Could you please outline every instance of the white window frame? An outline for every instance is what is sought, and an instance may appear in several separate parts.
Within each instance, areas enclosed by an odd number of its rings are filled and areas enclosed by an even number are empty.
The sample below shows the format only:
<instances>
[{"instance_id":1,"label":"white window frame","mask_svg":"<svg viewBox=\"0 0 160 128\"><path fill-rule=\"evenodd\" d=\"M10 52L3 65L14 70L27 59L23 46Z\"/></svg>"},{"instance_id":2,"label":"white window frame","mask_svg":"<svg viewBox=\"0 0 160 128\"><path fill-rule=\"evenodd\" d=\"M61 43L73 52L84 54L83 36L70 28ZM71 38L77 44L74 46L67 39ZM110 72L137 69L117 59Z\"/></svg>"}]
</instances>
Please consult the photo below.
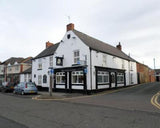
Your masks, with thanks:
<instances>
[{"instance_id":1,"label":"white window frame","mask_svg":"<svg viewBox=\"0 0 160 128\"><path fill-rule=\"evenodd\" d=\"M124 73L117 73L117 83L123 83L124 81Z\"/></svg>"},{"instance_id":2,"label":"white window frame","mask_svg":"<svg viewBox=\"0 0 160 128\"><path fill-rule=\"evenodd\" d=\"M107 64L107 55L105 54L103 54L103 63L106 64Z\"/></svg>"},{"instance_id":3,"label":"white window frame","mask_svg":"<svg viewBox=\"0 0 160 128\"><path fill-rule=\"evenodd\" d=\"M53 67L53 56L50 56L49 59L49 63L50 67Z\"/></svg>"},{"instance_id":4,"label":"white window frame","mask_svg":"<svg viewBox=\"0 0 160 128\"><path fill-rule=\"evenodd\" d=\"M82 82L79 81L81 77L84 77L84 76L83 71L73 71L72 74L72 84L84 84L84 78L83 78ZM74 81L74 77L77 77L77 81L75 83Z\"/></svg>"},{"instance_id":5,"label":"white window frame","mask_svg":"<svg viewBox=\"0 0 160 128\"><path fill-rule=\"evenodd\" d=\"M27 82L27 74L24 74L24 82Z\"/></svg>"},{"instance_id":6,"label":"white window frame","mask_svg":"<svg viewBox=\"0 0 160 128\"><path fill-rule=\"evenodd\" d=\"M38 85L42 85L42 75L38 75Z\"/></svg>"},{"instance_id":7,"label":"white window frame","mask_svg":"<svg viewBox=\"0 0 160 128\"><path fill-rule=\"evenodd\" d=\"M16 65L15 68L16 71L20 70L19 69L19 65Z\"/></svg>"},{"instance_id":8,"label":"white window frame","mask_svg":"<svg viewBox=\"0 0 160 128\"><path fill-rule=\"evenodd\" d=\"M38 62L38 69L42 69L42 59L39 59Z\"/></svg>"},{"instance_id":9,"label":"white window frame","mask_svg":"<svg viewBox=\"0 0 160 128\"><path fill-rule=\"evenodd\" d=\"M9 73L11 70L12 72L12 67L10 65L8 68Z\"/></svg>"},{"instance_id":10,"label":"white window frame","mask_svg":"<svg viewBox=\"0 0 160 128\"><path fill-rule=\"evenodd\" d=\"M99 82L97 77L97 82L99 84L108 84L109 82L109 72L103 71L98 71L97 76L98 77L101 77L101 79L103 81ZM105 77L107 77L107 78L105 82Z\"/></svg>"},{"instance_id":11,"label":"white window frame","mask_svg":"<svg viewBox=\"0 0 160 128\"><path fill-rule=\"evenodd\" d=\"M73 57L74 63L75 64L79 63L77 62L80 61L80 51L79 50L75 50L73 53ZM78 54L77 55L77 53L78 53Z\"/></svg>"},{"instance_id":12,"label":"white window frame","mask_svg":"<svg viewBox=\"0 0 160 128\"><path fill-rule=\"evenodd\" d=\"M122 69L125 69L125 62L122 58Z\"/></svg>"},{"instance_id":13,"label":"white window frame","mask_svg":"<svg viewBox=\"0 0 160 128\"><path fill-rule=\"evenodd\" d=\"M65 72L57 72L56 75L56 84L65 84L65 80L64 82L63 79L65 76ZM59 80L58 81L58 79L59 79Z\"/></svg>"}]
</instances>

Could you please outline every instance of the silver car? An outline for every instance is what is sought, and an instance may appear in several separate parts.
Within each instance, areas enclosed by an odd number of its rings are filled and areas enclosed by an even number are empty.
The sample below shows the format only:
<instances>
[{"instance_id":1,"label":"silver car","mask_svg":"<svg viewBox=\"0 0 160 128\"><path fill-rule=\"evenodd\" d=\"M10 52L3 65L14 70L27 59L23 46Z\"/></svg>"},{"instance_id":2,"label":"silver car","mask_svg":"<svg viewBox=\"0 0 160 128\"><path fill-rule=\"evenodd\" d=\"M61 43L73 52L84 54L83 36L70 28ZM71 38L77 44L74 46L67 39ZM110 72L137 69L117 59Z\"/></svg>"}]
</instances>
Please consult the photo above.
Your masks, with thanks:
<instances>
[{"instance_id":1,"label":"silver car","mask_svg":"<svg viewBox=\"0 0 160 128\"><path fill-rule=\"evenodd\" d=\"M31 82L22 82L20 83L14 87L14 89L13 93L15 93L16 95L16 93L24 95L25 94L37 94L38 92L37 88L35 84Z\"/></svg>"}]
</instances>

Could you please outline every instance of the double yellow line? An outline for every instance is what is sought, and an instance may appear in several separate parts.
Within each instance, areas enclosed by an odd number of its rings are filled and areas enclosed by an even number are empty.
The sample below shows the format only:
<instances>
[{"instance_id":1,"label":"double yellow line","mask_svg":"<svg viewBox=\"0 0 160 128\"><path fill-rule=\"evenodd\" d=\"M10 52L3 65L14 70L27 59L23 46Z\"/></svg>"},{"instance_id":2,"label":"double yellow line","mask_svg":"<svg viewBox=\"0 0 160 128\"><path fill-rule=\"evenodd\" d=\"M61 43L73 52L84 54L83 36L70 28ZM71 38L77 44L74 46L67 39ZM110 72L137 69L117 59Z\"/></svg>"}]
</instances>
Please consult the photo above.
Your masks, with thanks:
<instances>
[{"instance_id":1,"label":"double yellow line","mask_svg":"<svg viewBox=\"0 0 160 128\"><path fill-rule=\"evenodd\" d=\"M158 102L158 97L160 96L160 92L156 93L151 99L151 104L159 109L160 109L160 104Z\"/></svg>"}]
</instances>

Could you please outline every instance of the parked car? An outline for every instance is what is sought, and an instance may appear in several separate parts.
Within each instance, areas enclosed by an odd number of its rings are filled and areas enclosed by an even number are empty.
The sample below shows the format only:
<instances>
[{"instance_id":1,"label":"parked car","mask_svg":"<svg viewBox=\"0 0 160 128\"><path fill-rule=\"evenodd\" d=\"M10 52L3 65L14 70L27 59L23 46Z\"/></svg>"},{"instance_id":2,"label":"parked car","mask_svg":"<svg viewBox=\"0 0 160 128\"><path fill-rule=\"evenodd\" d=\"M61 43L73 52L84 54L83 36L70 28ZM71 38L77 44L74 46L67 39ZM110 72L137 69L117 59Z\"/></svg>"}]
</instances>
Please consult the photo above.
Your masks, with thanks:
<instances>
[{"instance_id":1,"label":"parked car","mask_svg":"<svg viewBox=\"0 0 160 128\"><path fill-rule=\"evenodd\" d=\"M4 92L13 92L15 84L12 82L3 82L2 85L1 91Z\"/></svg>"},{"instance_id":2,"label":"parked car","mask_svg":"<svg viewBox=\"0 0 160 128\"><path fill-rule=\"evenodd\" d=\"M15 93L16 95L16 93L24 95L25 94L37 94L38 92L38 90L35 84L31 82L22 82L20 83L14 87L14 89L13 93Z\"/></svg>"}]
</instances>

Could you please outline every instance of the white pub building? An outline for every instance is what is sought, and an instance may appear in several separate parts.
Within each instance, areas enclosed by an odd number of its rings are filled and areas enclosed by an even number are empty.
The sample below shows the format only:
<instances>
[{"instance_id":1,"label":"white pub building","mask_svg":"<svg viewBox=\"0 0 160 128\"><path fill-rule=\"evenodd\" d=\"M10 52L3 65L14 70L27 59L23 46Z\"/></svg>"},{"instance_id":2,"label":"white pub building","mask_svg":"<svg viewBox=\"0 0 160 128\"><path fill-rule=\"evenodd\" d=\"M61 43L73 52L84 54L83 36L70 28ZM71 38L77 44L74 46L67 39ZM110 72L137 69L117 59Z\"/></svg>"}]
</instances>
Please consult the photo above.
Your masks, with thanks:
<instances>
[{"instance_id":1,"label":"white pub building","mask_svg":"<svg viewBox=\"0 0 160 128\"><path fill-rule=\"evenodd\" d=\"M120 43L115 47L96 39L74 29L74 24L71 23L67 25L67 31L60 43L52 44L48 42L46 44L46 49L34 58L32 62L32 81L36 83L39 86L44 87L48 87L52 81L51 76L50 78L48 72L52 67L54 70L54 84L53 89L56 90L62 89L70 92L76 90L80 90L85 92L89 92L96 91L102 89L113 88L123 86L127 86L137 84L137 74L136 61L127 55L123 52Z\"/></svg>"}]
</instances>

